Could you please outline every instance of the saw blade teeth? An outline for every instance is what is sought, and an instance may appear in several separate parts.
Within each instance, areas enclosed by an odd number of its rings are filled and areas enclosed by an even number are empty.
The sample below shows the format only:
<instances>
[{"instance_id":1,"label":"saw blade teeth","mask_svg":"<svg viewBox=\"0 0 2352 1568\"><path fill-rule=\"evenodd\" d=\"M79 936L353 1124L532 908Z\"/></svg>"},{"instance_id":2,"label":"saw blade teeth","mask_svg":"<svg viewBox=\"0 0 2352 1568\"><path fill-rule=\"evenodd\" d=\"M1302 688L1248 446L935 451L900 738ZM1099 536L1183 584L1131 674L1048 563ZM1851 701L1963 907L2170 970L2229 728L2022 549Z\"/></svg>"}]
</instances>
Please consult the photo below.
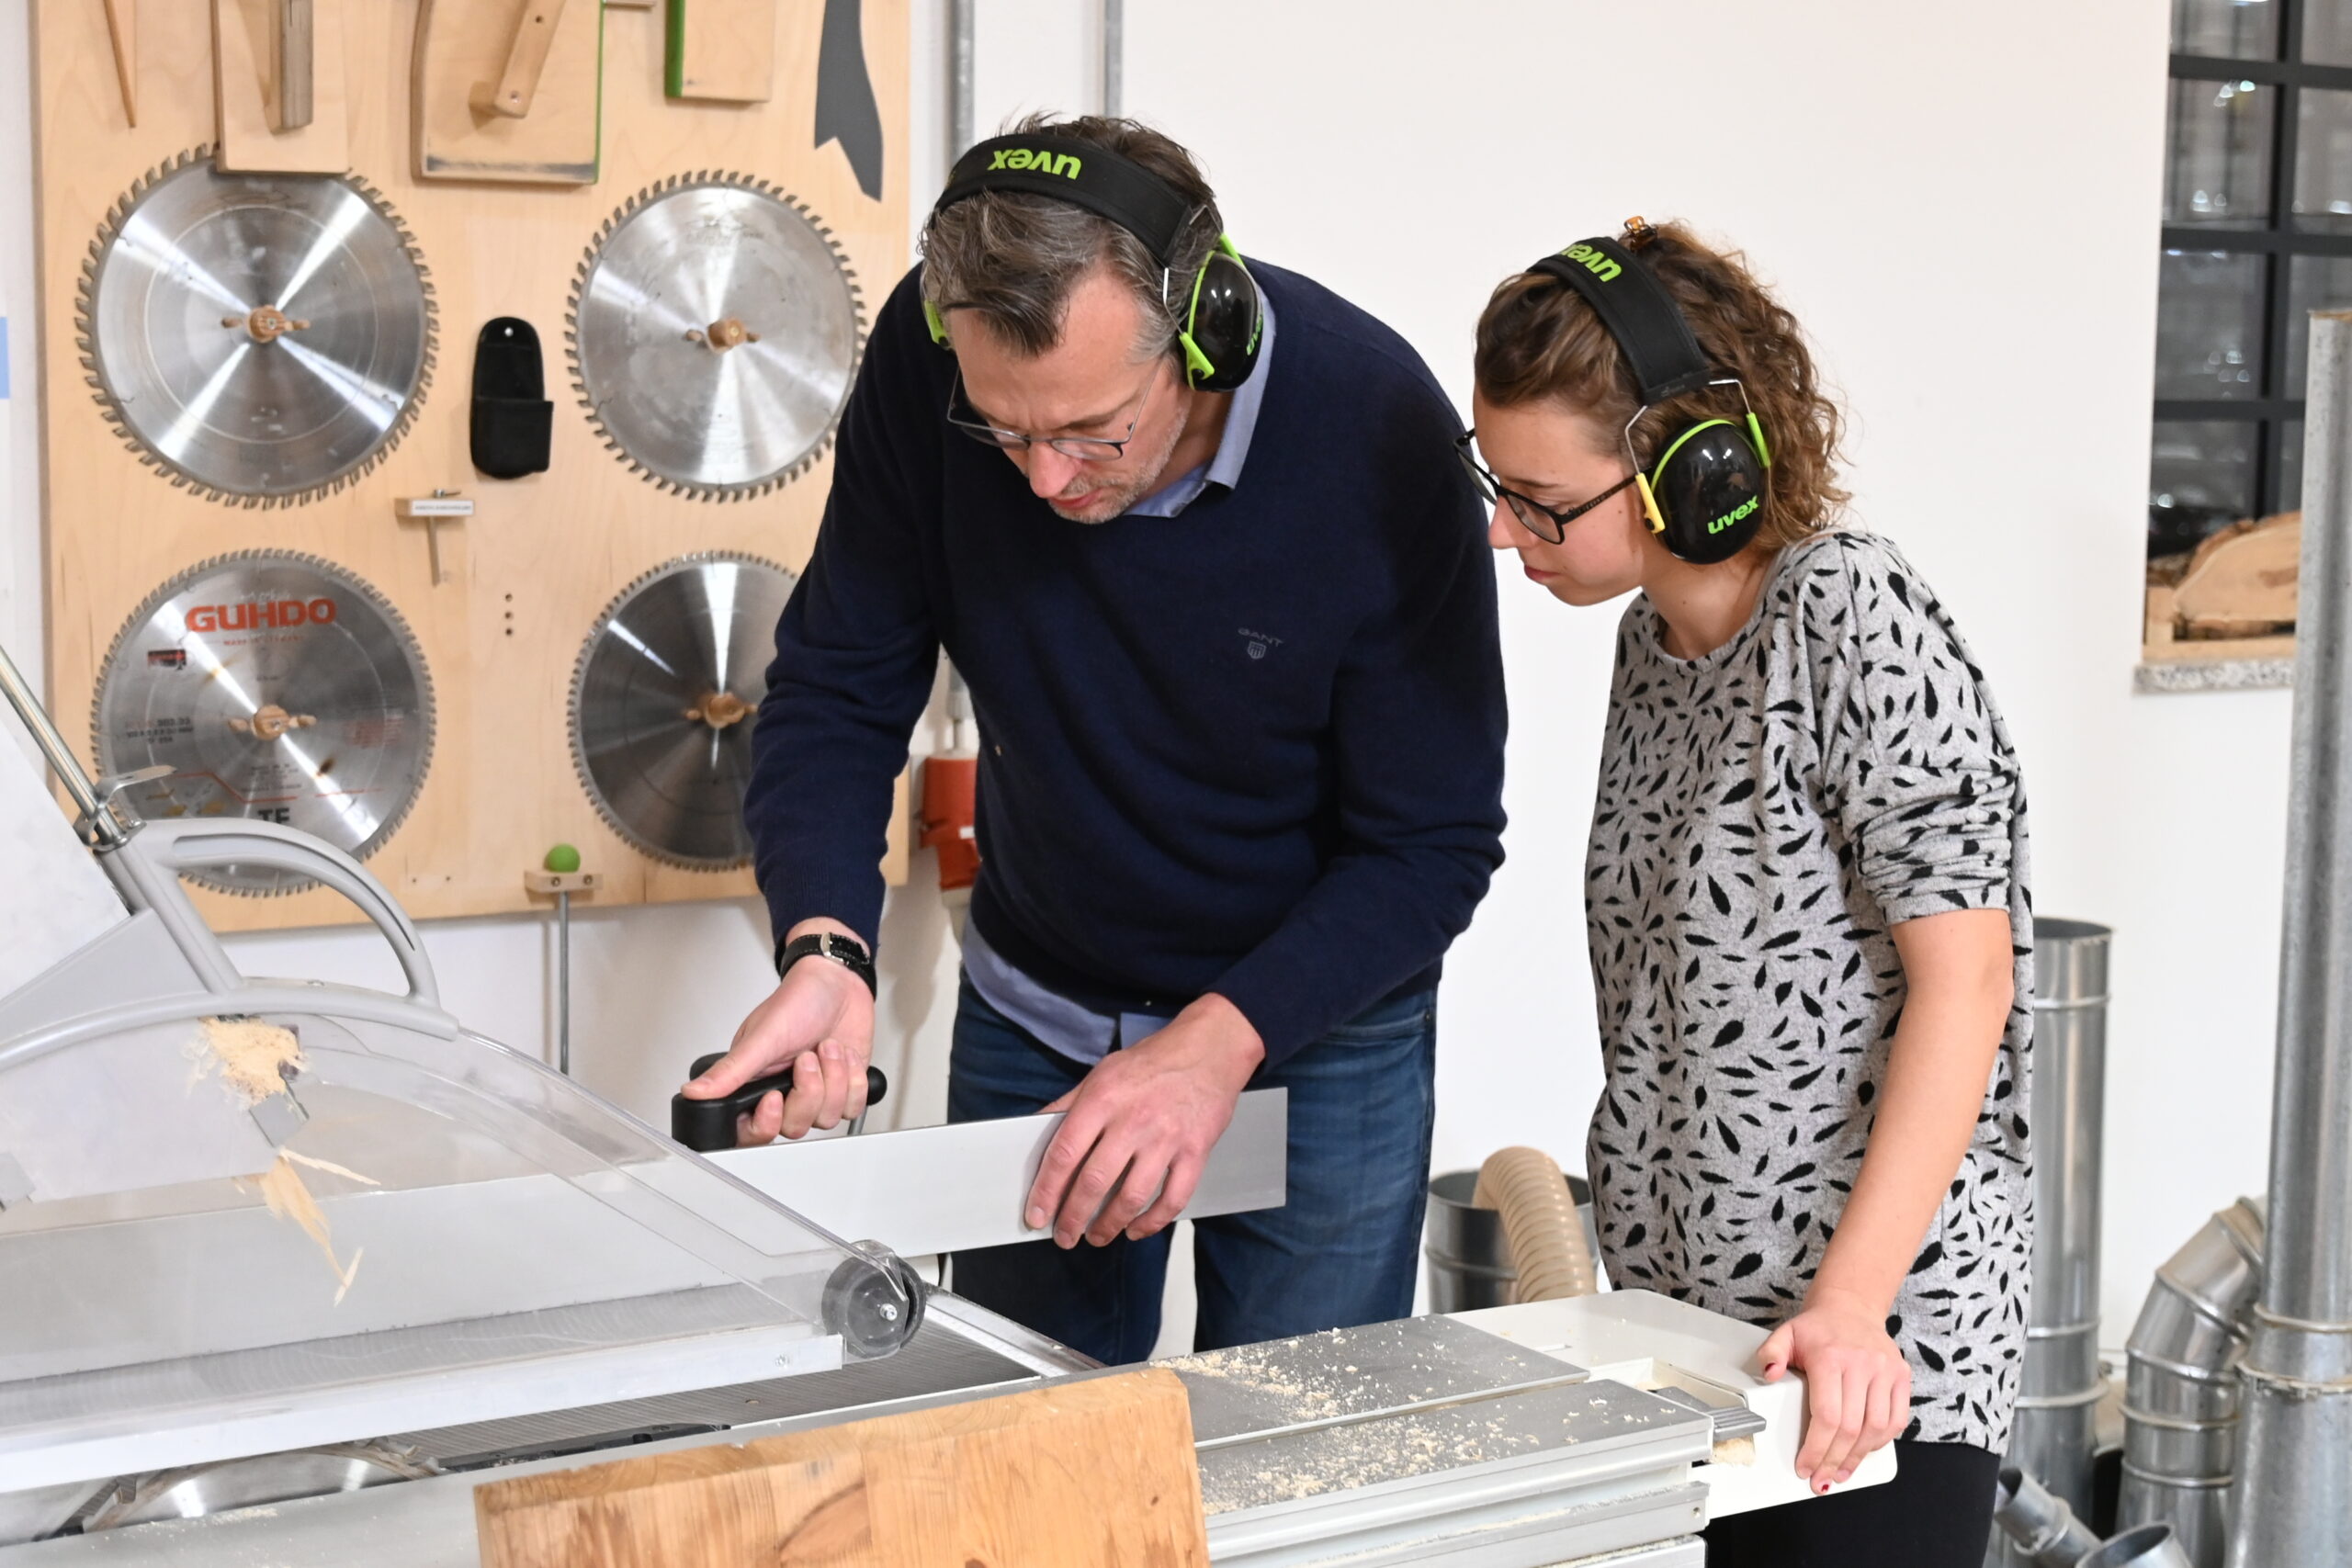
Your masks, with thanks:
<instances>
[{"instance_id":1,"label":"saw blade teeth","mask_svg":"<svg viewBox=\"0 0 2352 1568\"><path fill-rule=\"evenodd\" d=\"M108 752L106 705L126 650L164 605L210 576L241 566L298 569L311 573L362 602L378 618L414 693L415 757L407 790L359 843L337 844L358 859L367 860L396 835L427 786L435 750L437 703L431 670L412 627L390 597L353 570L308 552L259 548L229 552L202 559L171 575L147 595L121 625L99 663L90 705L90 756L97 774L117 772ZM302 891L316 885L307 878L268 878L262 886L235 882L209 873L190 872L186 878L211 890L243 897L277 897ZM321 833L332 843L333 833Z\"/></svg>"},{"instance_id":2,"label":"saw blade teeth","mask_svg":"<svg viewBox=\"0 0 2352 1568\"><path fill-rule=\"evenodd\" d=\"M706 501L742 500L768 494L808 471L831 447L842 403L862 357L867 331L865 293L836 235L806 203L764 177L703 168L675 173L650 183L606 217L573 271L564 315L563 342L575 394L605 445L662 493ZM840 285L845 316L840 398L821 426L804 436L805 449L780 460L769 472L746 474L740 479L717 479L675 470L669 462L631 444L629 399L615 406L591 386L597 378L588 367L598 344L588 318L594 283L616 241L634 220L667 198L698 188L730 190L753 195L797 219L829 261ZM625 389L642 386L643 378L623 376L614 384ZM698 451L679 459L708 465L708 451ZM737 428L751 428L748 417Z\"/></svg>"},{"instance_id":3,"label":"saw blade teeth","mask_svg":"<svg viewBox=\"0 0 2352 1568\"><path fill-rule=\"evenodd\" d=\"M175 477L174 487L223 504L266 510L294 506L335 494L376 468L405 436L430 389L438 334L437 297L411 229L372 184L358 175L222 175L211 167L212 148L208 143L182 151L147 170L109 207L88 247L77 281L74 328L85 370L109 425L146 467ZM135 212L177 177L194 174L210 181L271 186L275 191L332 183L358 196L379 224L376 231L412 274L416 296L414 371L404 377L396 362L390 367L394 380L407 383L395 418L379 427L362 414L342 439L361 448L356 457L340 457L343 446L330 445L322 456L333 468L311 483L266 493L232 480L237 465L254 461L232 442L223 449L197 448L191 461L209 468L192 468L154 449L140 421L128 412L107 369L104 271L113 244ZM142 317L130 314L119 330L131 331ZM138 362L153 373L153 348ZM166 386L161 403L178 406ZM152 301L141 301L141 311L153 309Z\"/></svg>"},{"instance_id":4,"label":"saw blade teeth","mask_svg":"<svg viewBox=\"0 0 2352 1568\"><path fill-rule=\"evenodd\" d=\"M797 575L770 558L740 551L712 550L674 557L639 574L616 593L597 617L575 658L566 706L571 754L576 776L598 816L626 845L653 862L692 871L727 871L750 863L749 849L724 855L698 855L662 841L628 818L613 805L589 760L583 721L587 707L586 692L592 667L600 649L605 648L613 624L657 582L708 563L722 562L761 569L773 576L781 590L772 608L779 612Z\"/></svg>"}]
</instances>

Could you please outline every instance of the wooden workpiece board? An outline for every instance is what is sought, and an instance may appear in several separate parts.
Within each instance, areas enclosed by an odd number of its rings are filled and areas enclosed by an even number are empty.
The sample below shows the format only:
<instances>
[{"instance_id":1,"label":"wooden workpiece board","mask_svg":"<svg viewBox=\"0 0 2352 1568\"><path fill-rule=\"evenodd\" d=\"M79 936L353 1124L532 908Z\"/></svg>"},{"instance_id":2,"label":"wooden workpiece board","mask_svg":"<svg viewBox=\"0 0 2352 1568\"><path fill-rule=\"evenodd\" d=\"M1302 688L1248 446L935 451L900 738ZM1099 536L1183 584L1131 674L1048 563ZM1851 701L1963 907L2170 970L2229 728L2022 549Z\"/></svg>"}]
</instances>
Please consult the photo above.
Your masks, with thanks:
<instances>
[{"instance_id":1,"label":"wooden workpiece board","mask_svg":"<svg viewBox=\"0 0 2352 1568\"><path fill-rule=\"evenodd\" d=\"M486 1482L474 1493L483 1568L1207 1568L1208 1555L1188 1400L1181 1379L1161 1367L735 1444L717 1443L571 1470Z\"/></svg>"},{"instance_id":2,"label":"wooden workpiece board","mask_svg":"<svg viewBox=\"0 0 2352 1568\"><path fill-rule=\"evenodd\" d=\"M214 555L260 548L321 555L356 572L390 598L419 639L434 682L436 720L431 769L411 815L368 863L413 915L429 918L543 908L523 884L549 844L572 842L603 883L592 904L663 902L749 895L750 872L695 872L647 860L608 829L577 780L565 718L574 665L584 638L613 597L646 570L691 551L742 550L799 570L808 556L831 475L830 455L782 488L743 501L712 502L665 492L603 446L574 388L563 344L569 288L601 225L642 189L671 175L717 170L766 180L806 205L834 233L861 286L865 325L907 265L907 0L864 0L864 51L885 134L882 198L865 197L840 144L813 145L821 2L775 5L774 96L761 103L681 102L664 96L664 12L615 4L603 14L601 177L587 186L424 183L414 177L410 54L421 0L344 0L340 85L352 172L376 188L413 235L436 298L435 360L411 427L368 472L326 497L280 508L209 501L144 466L106 421L80 366L74 326L79 270L109 208L150 172L216 136L211 8L201 0L115 0L118 13L135 4L137 127L128 124L105 0L36 0L40 338L44 425L49 694L55 717L86 758L96 668L132 610L171 575ZM469 386L476 333L502 315L522 316L539 330L555 416L549 471L510 482L478 475L468 456ZM339 896L316 889L272 898L196 891L206 917L220 930L324 924L356 918ZM442 488L474 499L474 516L439 530L445 580L433 582L423 529L395 520L395 499L430 496ZM904 880L903 808L885 872Z\"/></svg>"}]
</instances>

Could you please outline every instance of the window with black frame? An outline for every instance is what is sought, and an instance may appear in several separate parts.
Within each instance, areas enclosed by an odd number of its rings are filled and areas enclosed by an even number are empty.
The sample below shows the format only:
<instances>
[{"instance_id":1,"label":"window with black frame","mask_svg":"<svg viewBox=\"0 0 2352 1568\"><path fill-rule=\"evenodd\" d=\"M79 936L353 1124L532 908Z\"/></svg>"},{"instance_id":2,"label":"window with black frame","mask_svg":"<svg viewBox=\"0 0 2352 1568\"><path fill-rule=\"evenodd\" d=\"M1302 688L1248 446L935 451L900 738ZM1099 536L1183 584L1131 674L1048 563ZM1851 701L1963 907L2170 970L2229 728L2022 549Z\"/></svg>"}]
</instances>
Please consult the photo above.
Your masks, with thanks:
<instances>
[{"instance_id":1,"label":"window with black frame","mask_svg":"<svg viewBox=\"0 0 2352 1568\"><path fill-rule=\"evenodd\" d=\"M2199 546L2226 531L2300 507L2307 317L2312 309L2352 304L2352 0L2174 0L2148 534L2151 589L2179 584Z\"/></svg>"}]
</instances>

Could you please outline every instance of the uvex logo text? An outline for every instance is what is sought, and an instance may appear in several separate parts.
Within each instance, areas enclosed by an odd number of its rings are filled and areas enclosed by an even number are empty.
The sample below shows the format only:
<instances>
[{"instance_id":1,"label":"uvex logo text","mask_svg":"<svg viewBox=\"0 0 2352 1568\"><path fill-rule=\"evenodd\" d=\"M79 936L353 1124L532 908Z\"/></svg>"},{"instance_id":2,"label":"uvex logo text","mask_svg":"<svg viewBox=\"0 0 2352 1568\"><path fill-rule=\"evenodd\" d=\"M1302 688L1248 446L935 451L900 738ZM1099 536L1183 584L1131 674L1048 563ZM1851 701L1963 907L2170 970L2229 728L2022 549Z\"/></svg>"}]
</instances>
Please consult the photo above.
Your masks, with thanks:
<instances>
[{"instance_id":1,"label":"uvex logo text","mask_svg":"<svg viewBox=\"0 0 2352 1568\"><path fill-rule=\"evenodd\" d=\"M1563 254L1566 259L1582 265L1601 282L1612 281L1621 275L1623 269L1620 264L1605 255L1588 243L1580 242L1569 247Z\"/></svg>"},{"instance_id":2,"label":"uvex logo text","mask_svg":"<svg viewBox=\"0 0 2352 1568\"><path fill-rule=\"evenodd\" d=\"M990 170L1030 170L1076 180L1082 170L1082 160L1072 154L1026 149L999 149L993 154Z\"/></svg>"},{"instance_id":3,"label":"uvex logo text","mask_svg":"<svg viewBox=\"0 0 2352 1568\"><path fill-rule=\"evenodd\" d=\"M1729 513L1710 521L1707 530L1710 535L1714 535L1729 528L1755 512L1760 503L1760 496L1752 496Z\"/></svg>"},{"instance_id":4,"label":"uvex logo text","mask_svg":"<svg viewBox=\"0 0 2352 1568\"><path fill-rule=\"evenodd\" d=\"M206 633L220 631L253 630L332 624L337 617L337 607L334 599L322 597L311 600L254 601L225 605L200 605L190 609L186 615L186 626L190 632Z\"/></svg>"}]
</instances>

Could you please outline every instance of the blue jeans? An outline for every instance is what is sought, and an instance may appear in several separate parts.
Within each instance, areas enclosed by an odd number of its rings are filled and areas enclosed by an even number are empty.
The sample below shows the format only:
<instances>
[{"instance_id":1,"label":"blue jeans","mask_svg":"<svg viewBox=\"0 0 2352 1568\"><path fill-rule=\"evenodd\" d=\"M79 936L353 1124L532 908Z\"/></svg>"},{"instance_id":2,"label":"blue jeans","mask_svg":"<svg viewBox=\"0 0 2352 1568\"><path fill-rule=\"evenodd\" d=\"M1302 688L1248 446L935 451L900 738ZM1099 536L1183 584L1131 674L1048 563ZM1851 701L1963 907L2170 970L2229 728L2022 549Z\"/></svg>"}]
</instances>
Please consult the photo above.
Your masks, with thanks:
<instances>
[{"instance_id":1,"label":"blue jeans","mask_svg":"<svg viewBox=\"0 0 2352 1568\"><path fill-rule=\"evenodd\" d=\"M1280 1208L1197 1221L1193 1227L1198 1314L1194 1348L1204 1351L1409 1315L1425 1203L1434 1105L1435 997L1428 992L1380 1005L1255 1077L1250 1087L1289 1089L1287 1201ZM955 1254L953 1290L1111 1366L1148 1359L1158 1339L1171 1228L1145 1240L1062 1250L1048 1240ZM1077 1085L1088 1069L1035 1040L982 999L967 979L961 989L950 1065L948 1120L961 1122L1030 1114Z\"/></svg>"}]
</instances>

